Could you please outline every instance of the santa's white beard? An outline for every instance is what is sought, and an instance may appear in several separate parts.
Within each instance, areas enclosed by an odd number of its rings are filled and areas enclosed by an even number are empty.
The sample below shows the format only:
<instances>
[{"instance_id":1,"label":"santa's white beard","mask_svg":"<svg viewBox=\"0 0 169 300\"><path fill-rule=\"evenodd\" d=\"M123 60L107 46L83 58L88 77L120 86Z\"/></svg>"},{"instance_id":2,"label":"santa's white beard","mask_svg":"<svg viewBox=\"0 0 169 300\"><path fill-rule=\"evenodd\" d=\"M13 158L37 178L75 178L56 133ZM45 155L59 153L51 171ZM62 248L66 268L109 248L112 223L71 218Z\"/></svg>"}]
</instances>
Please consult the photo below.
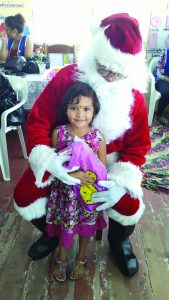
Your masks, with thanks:
<instances>
[{"instance_id":1,"label":"santa's white beard","mask_svg":"<svg viewBox=\"0 0 169 300\"><path fill-rule=\"evenodd\" d=\"M97 73L93 71L91 75L91 69L89 74L81 75L79 79L80 80L89 84L95 91L99 100L100 104L100 110L97 116L94 118L93 125L95 128L99 129L105 138L107 145L111 141L116 139L124 134L127 129L131 128L131 118L130 114L132 105L134 101L132 93L132 89L127 79L121 80L117 80L112 82L108 82Z\"/></svg>"},{"instance_id":2,"label":"santa's white beard","mask_svg":"<svg viewBox=\"0 0 169 300\"><path fill-rule=\"evenodd\" d=\"M97 94L101 106L99 114L95 118L93 123L94 127L98 128L103 134L105 138L107 143L121 136L125 131L131 127L131 122L129 114L131 110L131 106L133 102L133 97L125 79L122 81L118 81L111 83L104 83L99 87L95 90Z\"/></svg>"}]
</instances>

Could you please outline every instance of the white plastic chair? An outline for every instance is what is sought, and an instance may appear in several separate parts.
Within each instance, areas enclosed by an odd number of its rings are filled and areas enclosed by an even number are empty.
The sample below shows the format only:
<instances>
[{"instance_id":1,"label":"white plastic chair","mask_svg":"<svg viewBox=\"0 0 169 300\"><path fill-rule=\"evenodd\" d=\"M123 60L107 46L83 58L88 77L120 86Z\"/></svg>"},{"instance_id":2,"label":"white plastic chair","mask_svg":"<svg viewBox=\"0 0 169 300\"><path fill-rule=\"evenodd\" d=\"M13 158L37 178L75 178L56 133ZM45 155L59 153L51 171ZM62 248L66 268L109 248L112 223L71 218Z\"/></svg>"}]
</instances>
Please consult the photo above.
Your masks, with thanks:
<instances>
[{"instance_id":1,"label":"white plastic chair","mask_svg":"<svg viewBox=\"0 0 169 300\"><path fill-rule=\"evenodd\" d=\"M25 78L23 78L16 76L10 75L5 76L7 77L11 85L15 91L17 96L17 100L20 102L11 108L9 109L8 109L2 113L1 117L0 138L0 163L2 171L2 174L5 181L9 181L10 179L10 174L9 163L7 145L6 137L6 133L12 130L17 130L23 153L24 158L27 159L27 155L25 143L23 134L22 129L20 125L16 126L8 126L7 123L7 117L9 114L25 104L27 100L28 92L28 88L27 83Z\"/></svg>"},{"instance_id":2,"label":"white plastic chair","mask_svg":"<svg viewBox=\"0 0 169 300\"><path fill-rule=\"evenodd\" d=\"M152 58L150 62L148 67L150 82L150 97L149 104L148 121L149 125L151 126L152 124L154 113L156 102L160 99L161 95L155 88L155 79L153 73L157 65L158 61L159 58L157 57L153 58Z\"/></svg>"}]
</instances>

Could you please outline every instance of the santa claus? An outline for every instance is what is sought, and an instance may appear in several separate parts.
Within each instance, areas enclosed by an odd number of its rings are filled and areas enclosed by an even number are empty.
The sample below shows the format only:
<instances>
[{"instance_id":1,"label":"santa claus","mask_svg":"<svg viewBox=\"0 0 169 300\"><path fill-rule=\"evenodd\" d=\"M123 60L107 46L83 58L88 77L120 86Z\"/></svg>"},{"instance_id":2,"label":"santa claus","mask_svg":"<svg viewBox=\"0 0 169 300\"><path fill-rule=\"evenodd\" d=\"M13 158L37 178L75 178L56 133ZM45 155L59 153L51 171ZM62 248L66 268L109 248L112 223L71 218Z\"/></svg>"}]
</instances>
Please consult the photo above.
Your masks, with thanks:
<instances>
[{"instance_id":1,"label":"santa claus","mask_svg":"<svg viewBox=\"0 0 169 300\"><path fill-rule=\"evenodd\" d=\"M52 79L36 101L28 117L26 127L27 149L29 157L30 168L23 175L14 190L14 204L17 211L24 219L32 222L43 233L40 239L32 245L28 252L28 256L35 260L45 257L57 246L57 238L50 238L45 232L46 224L45 219L46 207L51 182L55 176L64 182L71 185L77 183L76 179L70 176L62 165L64 159L56 155L55 151L51 146L51 132L58 123L59 108L62 104L64 93L72 83L78 80L87 83L95 90L101 105L100 111L94 122L94 126L100 130L105 137L107 144L107 167L109 180L100 183L108 189L104 192L94 193L93 201L102 203L97 209L106 211L109 218L108 240L111 251L122 273L130 277L138 271L138 262L131 245L129 238L136 224L142 216L144 209L141 186L142 174L140 167L145 161L145 156L150 147L150 140L145 99L141 92L145 86L146 80L144 53L142 46L142 40L137 20L127 14L115 14L103 20L94 30L91 43L79 53L78 65L70 65L65 67Z\"/></svg>"}]
</instances>

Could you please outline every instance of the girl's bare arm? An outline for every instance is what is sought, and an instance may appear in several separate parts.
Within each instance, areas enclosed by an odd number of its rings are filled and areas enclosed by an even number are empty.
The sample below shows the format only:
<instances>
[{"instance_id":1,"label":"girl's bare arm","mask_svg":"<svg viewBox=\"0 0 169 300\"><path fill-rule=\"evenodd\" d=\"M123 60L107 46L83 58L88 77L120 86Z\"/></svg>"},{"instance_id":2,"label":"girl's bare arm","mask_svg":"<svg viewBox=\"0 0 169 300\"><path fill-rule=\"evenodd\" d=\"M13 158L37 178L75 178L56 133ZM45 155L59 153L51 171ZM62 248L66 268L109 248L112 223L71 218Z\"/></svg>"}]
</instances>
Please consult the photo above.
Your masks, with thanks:
<instances>
[{"instance_id":1,"label":"girl's bare arm","mask_svg":"<svg viewBox=\"0 0 169 300\"><path fill-rule=\"evenodd\" d=\"M52 147L56 147L57 143L57 129L54 129L53 133L52 131Z\"/></svg>"},{"instance_id":2,"label":"girl's bare arm","mask_svg":"<svg viewBox=\"0 0 169 300\"><path fill-rule=\"evenodd\" d=\"M101 162L106 166L106 142L104 138L102 136L102 138L98 152L98 157Z\"/></svg>"}]
</instances>

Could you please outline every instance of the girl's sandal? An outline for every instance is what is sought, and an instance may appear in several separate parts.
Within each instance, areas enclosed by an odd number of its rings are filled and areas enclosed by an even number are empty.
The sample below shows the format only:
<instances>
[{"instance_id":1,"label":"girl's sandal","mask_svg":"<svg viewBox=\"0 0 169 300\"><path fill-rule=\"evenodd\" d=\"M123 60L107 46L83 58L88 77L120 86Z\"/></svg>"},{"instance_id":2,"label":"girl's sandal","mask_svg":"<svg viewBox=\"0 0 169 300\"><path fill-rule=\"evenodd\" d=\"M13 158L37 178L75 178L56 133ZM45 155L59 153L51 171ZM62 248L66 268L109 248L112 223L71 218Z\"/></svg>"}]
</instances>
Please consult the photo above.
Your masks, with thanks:
<instances>
[{"instance_id":1,"label":"girl's sandal","mask_svg":"<svg viewBox=\"0 0 169 300\"><path fill-rule=\"evenodd\" d=\"M57 281L64 282L66 279L66 263L62 261L57 260L56 263L54 271L54 277Z\"/></svg>"},{"instance_id":2,"label":"girl's sandal","mask_svg":"<svg viewBox=\"0 0 169 300\"><path fill-rule=\"evenodd\" d=\"M87 263L87 259L83 260L85 261L75 260L72 266L72 269L69 275L69 278L72 280L77 280L83 277L85 269L85 267Z\"/></svg>"}]
</instances>

